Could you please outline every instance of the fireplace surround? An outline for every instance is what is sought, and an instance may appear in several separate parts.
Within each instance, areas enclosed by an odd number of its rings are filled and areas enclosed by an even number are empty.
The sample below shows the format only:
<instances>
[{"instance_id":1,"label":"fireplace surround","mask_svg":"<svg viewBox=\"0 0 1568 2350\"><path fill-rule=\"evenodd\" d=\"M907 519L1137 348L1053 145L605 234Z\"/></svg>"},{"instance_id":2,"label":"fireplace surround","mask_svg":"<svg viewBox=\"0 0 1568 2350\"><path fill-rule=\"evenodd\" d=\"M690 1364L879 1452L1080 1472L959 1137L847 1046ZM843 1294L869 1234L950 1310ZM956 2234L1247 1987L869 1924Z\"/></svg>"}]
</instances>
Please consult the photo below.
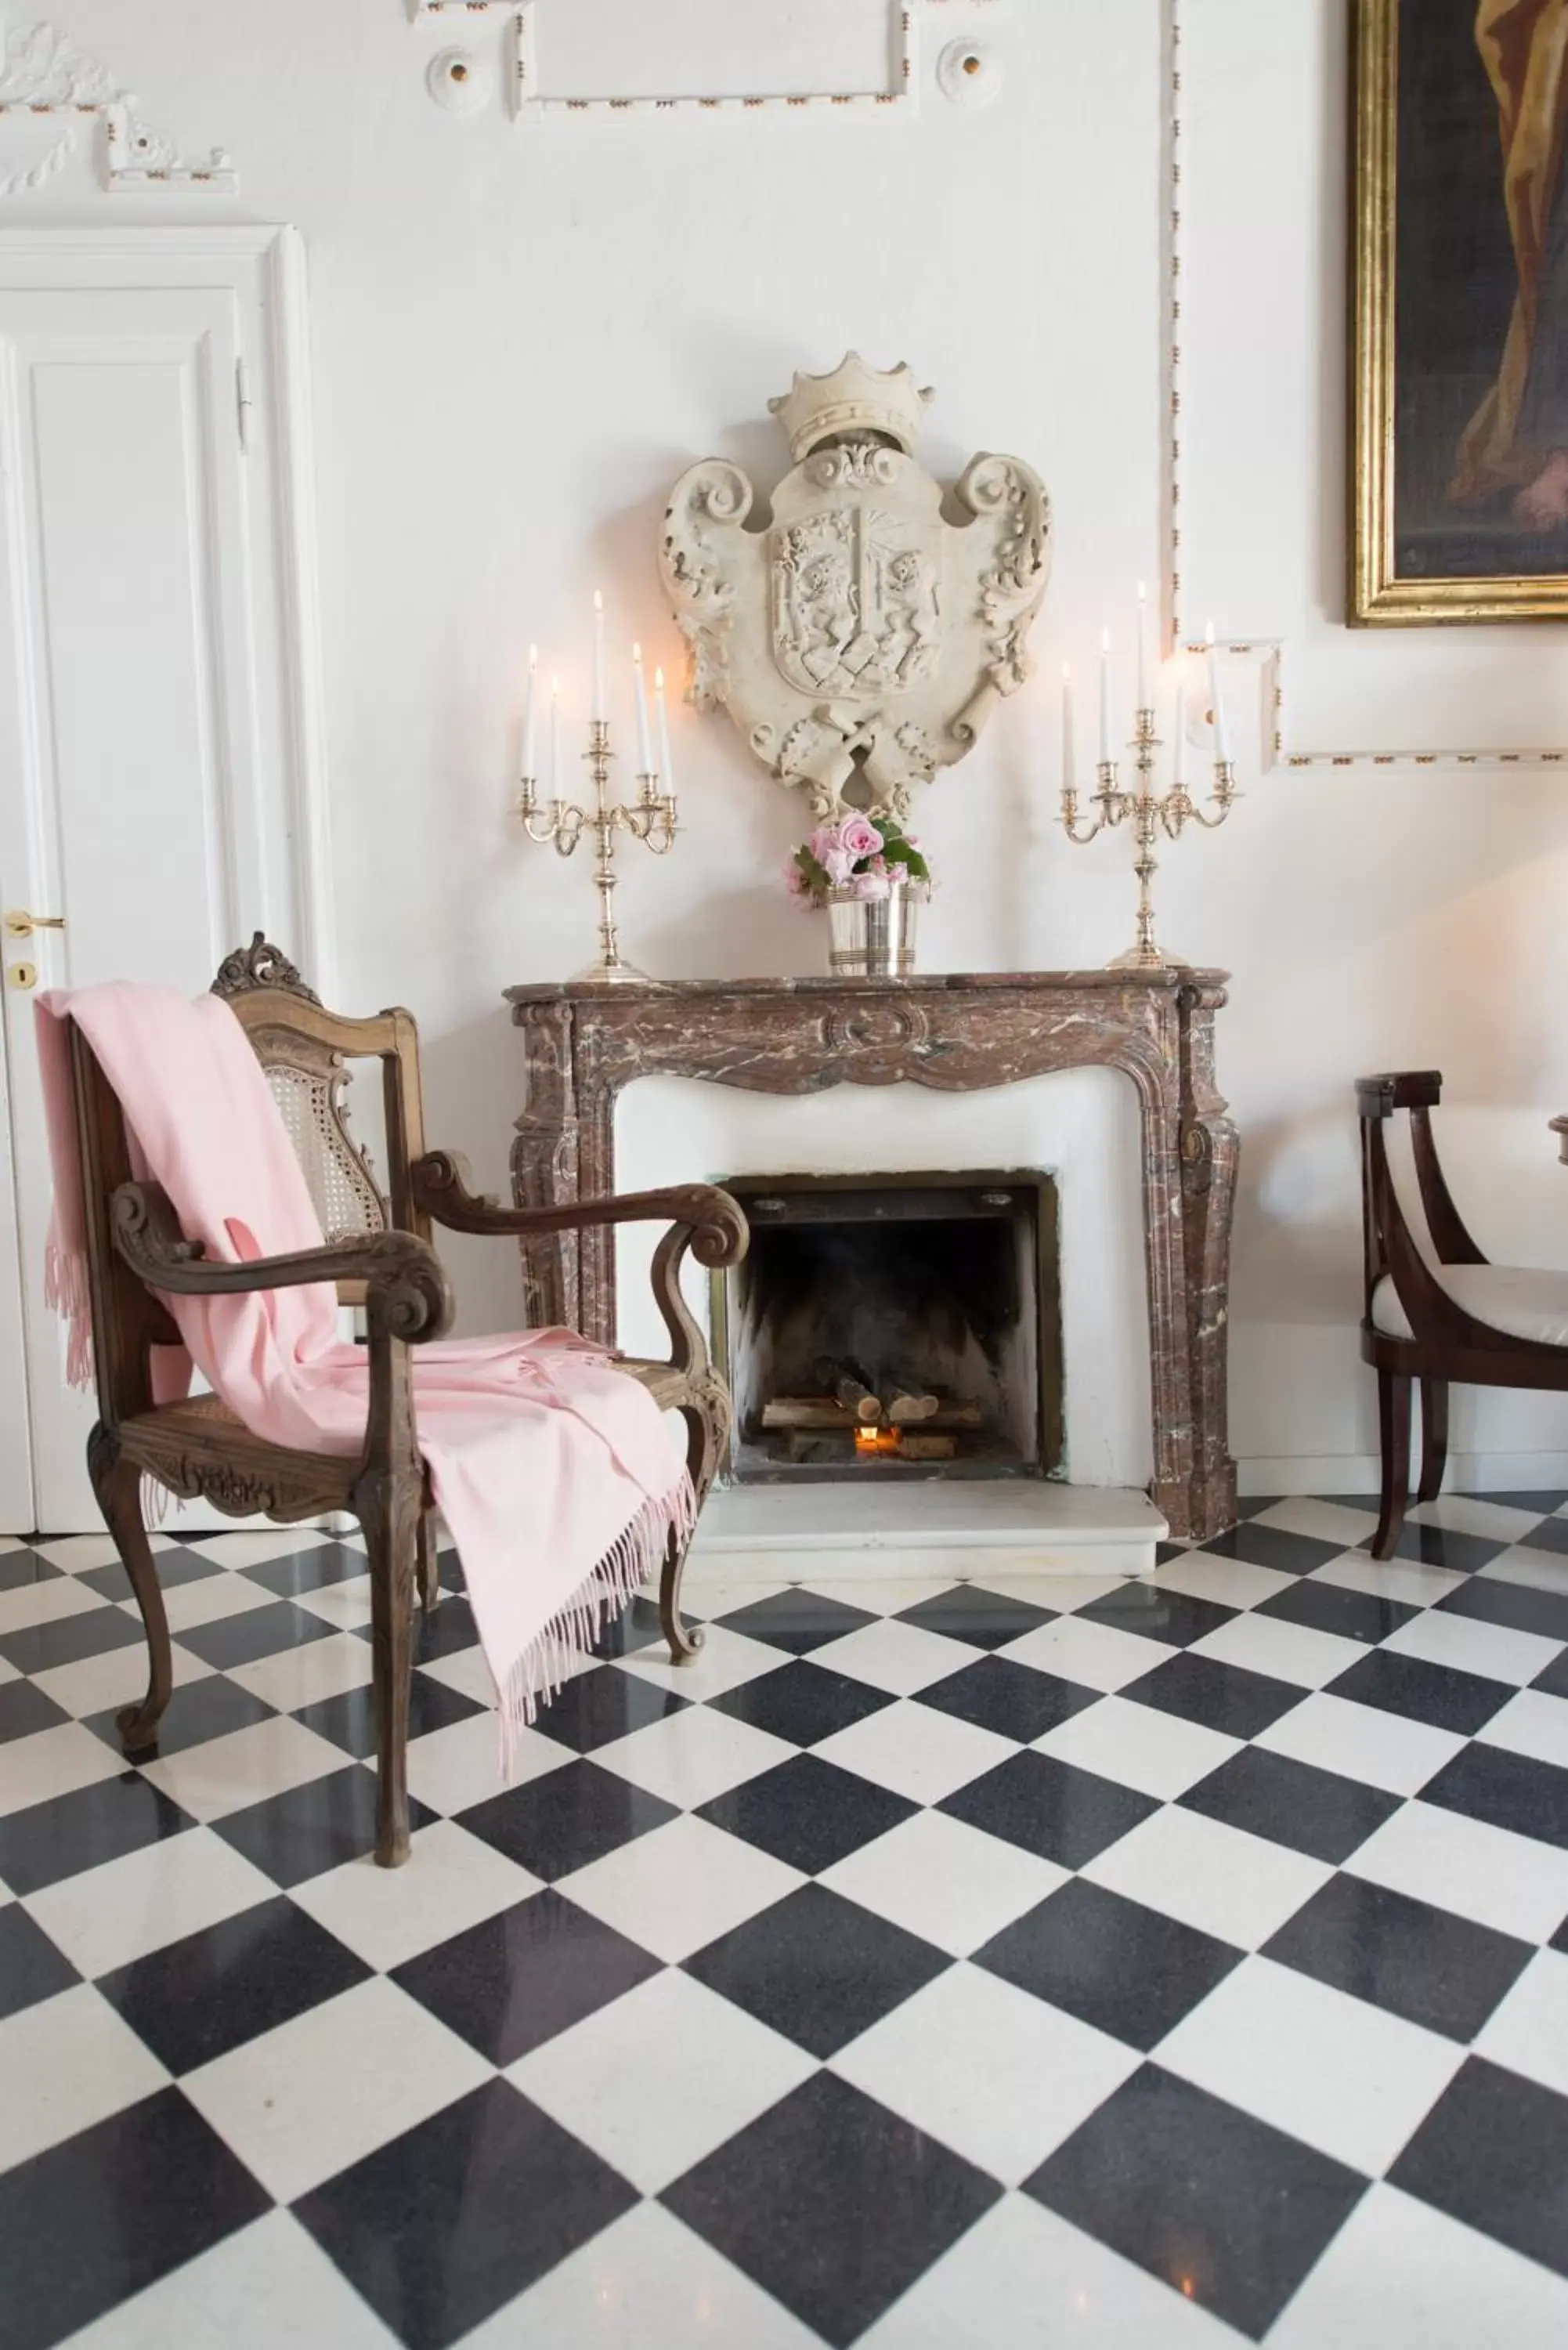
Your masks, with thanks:
<instances>
[{"instance_id":1,"label":"fireplace surround","mask_svg":"<svg viewBox=\"0 0 1568 2350\"><path fill-rule=\"evenodd\" d=\"M556 1203L615 1190L615 1107L623 1089L641 1076L666 1074L787 1097L904 1083L952 1093L1005 1086L1047 1073L1099 1065L1121 1070L1134 1086L1139 1109L1145 1262L1149 1317L1154 1502L1177 1536L1205 1540L1235 1523L1235 1471L1227 1440L1226 1378L1229 1253L1237 1139L1214 1079L1214 1016L1225 1003L1224 972L1172 968L934 975L902 981L765 978L633 983L540 983L505 991L524 1045L526 1092L512 1155L514 1191L520 1204ZM616 1334L613 1234L597 1231L536 1244L524 1253L529 1318L571 1324L607 1345Z\"/></svg>"}]
</instances>

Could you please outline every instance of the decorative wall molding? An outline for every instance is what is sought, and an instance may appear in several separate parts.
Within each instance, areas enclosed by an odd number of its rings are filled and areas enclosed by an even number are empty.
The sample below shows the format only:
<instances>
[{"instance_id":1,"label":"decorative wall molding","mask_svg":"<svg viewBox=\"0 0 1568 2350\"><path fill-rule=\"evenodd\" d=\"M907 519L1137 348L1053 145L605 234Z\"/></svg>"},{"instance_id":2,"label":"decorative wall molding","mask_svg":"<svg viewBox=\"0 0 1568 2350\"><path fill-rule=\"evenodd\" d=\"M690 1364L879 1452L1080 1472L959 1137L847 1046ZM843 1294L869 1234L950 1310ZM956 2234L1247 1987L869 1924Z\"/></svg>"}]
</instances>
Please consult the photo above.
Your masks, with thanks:
<instances>
[{"instance_id":1,"label":"decorative wall molding","mask_svg":"<svg viewBox=\"0 0 1568 2350\"><path fill-rule=\"evenodd\" d=\"M1164 223L1163 276L1167 310L1165 360L1169 434L1163 463L1166 620L1168 642L1192 652L1203 648L1190 639L1183 606L1182 554L1184 527L1182 329L1183 251L1182 169L1184 156L1182 41L1183 0L1166 0L1164 26L1167 101L1164 162L1168 196ZM1360 769L1401 767L1549 767L1568 765L1568 749L1403 749L1390 752L1295 747L1289 742L1285 639L1243 634L1225 636L1221 649L1229 655L1260 662L1265 707L1270 716L1264 726L1264 772L1280 765L1292 769Z\"/></svg>"},{"instance_id":2,"label":"decorative wall molding","mask_svg":"<svg viewBox=\"0 0 1568 2350\"><path fill-rule=\"evenodd\" d=\"M58 126L57 134L36 161L0 177L0 197L30 192L54 176L77 150L84 122L101 121L101 177L110 193L184 192L232 194L238 183L228 154L215 148L204 164L186 164L171 139L140 119L136 95L117 86L107 69L55 25L40 23L28 26L5 26L0 58L0 124L10 118L49 119Z\"/></svg>"}]
</instances>

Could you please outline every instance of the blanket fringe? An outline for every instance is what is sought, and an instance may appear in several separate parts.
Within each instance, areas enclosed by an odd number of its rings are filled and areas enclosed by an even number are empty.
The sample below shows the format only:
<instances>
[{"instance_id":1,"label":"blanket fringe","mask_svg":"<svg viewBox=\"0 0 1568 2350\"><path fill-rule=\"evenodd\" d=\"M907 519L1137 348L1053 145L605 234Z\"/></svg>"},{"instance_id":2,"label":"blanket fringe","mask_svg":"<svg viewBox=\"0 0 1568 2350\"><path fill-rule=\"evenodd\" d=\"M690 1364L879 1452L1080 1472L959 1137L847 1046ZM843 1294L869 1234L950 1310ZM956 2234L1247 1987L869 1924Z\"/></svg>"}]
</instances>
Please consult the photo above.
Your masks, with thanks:
<instances>
[{"instance_id":1,"label":"blanket fringe","mask_svg":"<svg viewBox=\"0 0 1568 2350\"><path fill-rule=\"evenodd\" d=\"M67 1382L73 1388L90 1388L94 1378L94 1364L90 1293L87 1260L83 1253L65 1247L51 1231L46 1250L46 1304L67 1323Z\"/></svg>"},{"instance_id":2,"label":"blanket fringe","mask_svg":"<svg viewBox=\"0 0 1568 2350\"><path fill-rule=\"evenodd\" d=\"M698 1504L689 1474L683 1471L676 1485L662 1500L647 1500L608 1553L553 1619L532 1638L515 1660L498 1691L502 1772L508 1783L514 1773L519 1734L556 1694L612 1617L620 1615L673 1548L688 1544L695 1528Z\"/></svg>"}]
</instances>

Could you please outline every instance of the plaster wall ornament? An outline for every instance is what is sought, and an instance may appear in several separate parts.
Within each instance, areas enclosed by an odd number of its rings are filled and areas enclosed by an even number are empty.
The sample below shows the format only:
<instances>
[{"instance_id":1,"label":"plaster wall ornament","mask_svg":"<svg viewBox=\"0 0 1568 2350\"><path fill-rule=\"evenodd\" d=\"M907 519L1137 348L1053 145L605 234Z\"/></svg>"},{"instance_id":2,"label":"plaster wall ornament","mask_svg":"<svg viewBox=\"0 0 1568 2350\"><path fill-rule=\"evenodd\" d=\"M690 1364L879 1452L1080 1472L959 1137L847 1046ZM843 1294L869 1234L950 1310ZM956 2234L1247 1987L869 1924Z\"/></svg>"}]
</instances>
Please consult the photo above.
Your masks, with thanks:
<instances>
[{"instance_id":1,"label":"plaster wall ornament","mask_svg":"<svg viewBox=\"0 0 1568 2350\"><path fill-rule=\"evenodd\" d=\"M103 182L110 192L167 192L171 188L233 193L237 182L229 157L216 149L203 164L186 164L168 138L140 119L136 96L118 87L109 72L62 30L48 23L30 25L0 24L0 127L12 119L47 122L53 135L27 164L0 172L0 196L26 193L46 183L77 150L84 122L102 120Z\"/></svg>"},{"instance_id":2,"label":"plaster wall ornament","mask_svg":"<svg viewBox=\"0 0 1568 2350\"><path fill-rule=\"evenodd\" d=\"M1047 588L1051 549L1050 499L1038 475L1019 458L983 453L972 459L952 492L968 519L953 525L942 515L943 490L913 456L929 390L919 390L908 365L878 371L852 351L829 376L796 375L790 393L769 403L786 432L796 463L774 493L770 524L748 528L753 486L736 464L713 457L692 467L676 484L665 516L660 564L666 591L691 650L690 700L703 712L723 705L777 781L805 790L815 814L826 817L852 804L904 814L913 789L971 751L995 706L1032 673L1026 639Z\"/></svg>"}]
</instances>

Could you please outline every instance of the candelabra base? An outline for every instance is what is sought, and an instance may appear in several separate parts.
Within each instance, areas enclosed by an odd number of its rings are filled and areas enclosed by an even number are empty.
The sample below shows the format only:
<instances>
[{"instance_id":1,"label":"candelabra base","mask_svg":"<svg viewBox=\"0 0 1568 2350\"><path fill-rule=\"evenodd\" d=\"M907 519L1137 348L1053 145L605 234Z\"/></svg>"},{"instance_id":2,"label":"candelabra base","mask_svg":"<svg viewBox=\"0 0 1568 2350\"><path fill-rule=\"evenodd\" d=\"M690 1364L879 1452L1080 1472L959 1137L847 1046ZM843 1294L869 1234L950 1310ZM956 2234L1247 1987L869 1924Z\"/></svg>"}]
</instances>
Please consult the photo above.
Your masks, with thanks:
<instances>
[{"instance_id":1,"label":"candelabra base","mask_svg":"<svg viewBox=\"0 0 1568 2350\"><path fill-rule=\"evenodd\" d=\"M572 983L617 984L633 984L644 986L655 983L649 975L639 968L618 959L613 964L601 959L572 974Z\"/></svg>"},{"instance_id":2,"label":"candelabra base","mask_svg":"<svg viewBox=\"0 0 1568 2350\"><path fill-rule=\"evenodd\" d=\"M1155 946L1137 944L1114 958L1106 967L1114 970L1143 970L1186 969L1191 967L1187 960Z\"/></svg>"}]
</instances>

